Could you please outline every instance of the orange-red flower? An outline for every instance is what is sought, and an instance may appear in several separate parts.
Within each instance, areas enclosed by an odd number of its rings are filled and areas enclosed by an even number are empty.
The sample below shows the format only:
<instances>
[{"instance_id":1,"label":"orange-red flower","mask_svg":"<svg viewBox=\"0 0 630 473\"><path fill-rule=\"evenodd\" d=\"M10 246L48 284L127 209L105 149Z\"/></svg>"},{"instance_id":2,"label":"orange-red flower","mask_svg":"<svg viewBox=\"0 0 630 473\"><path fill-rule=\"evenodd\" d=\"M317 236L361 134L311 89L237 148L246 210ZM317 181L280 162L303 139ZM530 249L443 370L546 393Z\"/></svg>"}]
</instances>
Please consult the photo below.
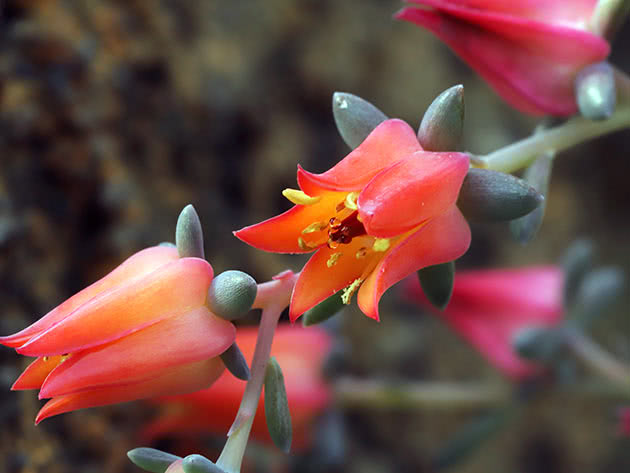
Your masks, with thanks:
<instances>
[{"instance_id":1,"label":"orange-red flower","mask_svg":"<svg viewBox=\"0 0 630 473\"><path fill-rule=\"evenodd\" d=\"M40 389L39 398L52 398L39 412L36 421L71 410L128 401L135 399L194 391L209 386L223 371L223 363L216 357L234 343L235 329L232 324L215 316L204 305L213 275L211 264L200 258L179 258L176 248L159 246L138 252L105 277L73 296L27 328L13 335L0 338L0 344L15 348L19 354L37 357L12 386L13 390Z\"/></svg>"},{"instance_id":2,"label":"orange-red flower","mask_svg":"<svg viewBox=\"0 0 630 473\"><path fill-rule=\"evenodd\" d=\"M555 327L563 321L562 295L563 275L560 268L553 266L535 266L518 269L499 269L460 271L456 273L451 301L444 311L437 311L424 296L417 278L410 278L406 281L405 288L406 295L430 309L439 317L443 319L461 336L470 343L494 365L504 373L515 379L525 378L540 371L541 366L518 356L513 347L514 338L520 330L535 327Z\"/></svg>"},{"instance_id":3,"label":"orange-red flower","mask_svg":"<svg viewBox=\"0 0 630 473\"><path fill-rule=\"evenodd\" d=\"M378 300L389 287L420 268L456 259L467 250L470 240L470 231L467 223L455 205L462 182L469 168L469 160L465 154L453 152L429 152L422 149L412 128L402 120L392 119L380 124L362 144L331 169L321 174L311 174L298 167L298 183L301 190L286 189L283 194L297 205L283 214L235 232L238 238L259 249L282 253L303 253L316 251L303 269L293 292L290 309L292 322L307 310L341 289L346 288L343 297L346 304L357 289L359 307L368 316L378 320Z\"/></svg>"},{"instance_id":4,"label":"orange-red flower","mask_svg":"<svg viewBox=\"0 0 630 473\"><path fill-rule=\"evenodd\" d=\"M325 358L331 347L331 339L325 331L316 327L303 328L298 326L280 325L275 334L271 355L275 357L282 369L292 421L293 431L292 449L300 449L308 446L310 438L312 420L328 405L331 399L330 391L322 377L322 366ZM225 372L210 388L194 393L157 400L166 405L161 417L147 427L144 434L149 440L168 433L197 434L203 431L225 435L233 422L239 407L246 383ZM257 338L257 328L251 327L238 328L237 342L247 360L251 363ZM258 409L252 428L252 438L271 443L264 416L264 400L261 396L261 404Z\"/></svg>"}]
</instances>

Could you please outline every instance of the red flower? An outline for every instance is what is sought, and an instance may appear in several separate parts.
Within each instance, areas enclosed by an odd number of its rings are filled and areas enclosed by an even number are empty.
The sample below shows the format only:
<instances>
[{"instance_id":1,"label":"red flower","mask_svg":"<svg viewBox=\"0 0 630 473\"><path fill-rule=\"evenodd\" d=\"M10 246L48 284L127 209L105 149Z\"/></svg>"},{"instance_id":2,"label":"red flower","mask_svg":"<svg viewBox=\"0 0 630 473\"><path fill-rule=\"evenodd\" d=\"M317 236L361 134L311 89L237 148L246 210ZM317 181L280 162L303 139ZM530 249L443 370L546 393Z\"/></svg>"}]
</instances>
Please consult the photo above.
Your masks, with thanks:
<instances>
[{"instance_id":1,"label":"red flower","mask_svg":"<svg viewBox=\"0 0 630 473\"><path fill-rule=\"evenodd\" d=\"M460 271L456 273L452 297L446 309L441 312L434 309L434 313L445 320L450 326L477 349L493 364L504 373L513 378L520 379L533 374L540 369L538 365L520 358L511 345L514 337L523 328L553 326L559 324L563 318L562 299L563 274L559 268L550 266L540 266L521 269L506 269L467 271ZM407 279L405 290L406 295L427 307L432 307L422 292L416 277Z\"/></svg>"},{"instance_id":2,"label":"red flower","mask_svg":"<svg viewBox=\"0 0 630 473\"><path fill-rule=\"evenodd\" d=\"M47 417L77 409L110 404L142 398L195 391L211 384L223 371L223 363L216 357L234 343L235 329L232 324L213 315L204 305L213 274L210 264L199 258L179 258L176 248L152 247L135 254L108 275L72 297L27 328L16 334L0 338L0 344L15 348L19 354L38 357L13 384L12 390L40 389L39 398L52 398L38 413L36 424Z\"/></svg>"},{"instance_id":3,"label":"red flower","mask_svg":"<svg viewBox=\"0 0 630 473\"><path fill-rule=\"evenodd\" d=\"M310 427L314 419L329 403L331 399L330 391L322 378L322 365L331 345L331 340L325 331L316 327L303 328L298 326L280 325L275 334L271 355L275 357L282 368L293 427L293 449L305 448L309 444ZM214 385L205 390L185 395L171 397L160 400L167 407L159 419L149 425L145 431L145 437L152 439L158 436L170 433L195 434L201 432L210 432L225 435L233 422L239 407L246 383L225 372ZM238 328L237 342L247 360L251 362L257 338L257 328L251 327ZM258 409L252 429L252 437L260 441L271 443L264 416L264 402L261 396L261 404Z\"/></svg>"},{"instance_id":4,"label":"red flower","mask_svg":"<svg viewBox=\"0 0 630 473\"><path fill-rule=\"evenodd\" d=\"M417 24L430 30L450 47L492 86L501 97L516 108L524 112L538 115L545 114L564 116L577 112L573 81L578 71L588 65L604 60L610 52L609 44L602 38L585 30L598 0L408 0L427 8L408 7L399 12L395 17Z\"/></svg>"},{"instance_id":5,"label":"red flower","mask_svg":"<svg viewBox=\"0 0 630 473\"><path fill-rule=\"evenodd\" d=\"M236 236L252 246L267 251L283 253L303 253L316 251L303 269L293 292L289 316L293 322L304 312L345 287L343 299L347 304L354 292L358 290L358 305L366 315L378 320L378 300L389 287L420 268L456 259L466 251L470 242L470 231L467 223L455 205L461 185L469 166L468 157L462 153L448 152L439 153L424 151L410 126L400 120L393 119L381 123L362 144L331 169L321 174L311 174L298 167L298 181L301 191L286 189L283 194L297 205L283 214L235 232Z\"/></svg>"}]
</instances>

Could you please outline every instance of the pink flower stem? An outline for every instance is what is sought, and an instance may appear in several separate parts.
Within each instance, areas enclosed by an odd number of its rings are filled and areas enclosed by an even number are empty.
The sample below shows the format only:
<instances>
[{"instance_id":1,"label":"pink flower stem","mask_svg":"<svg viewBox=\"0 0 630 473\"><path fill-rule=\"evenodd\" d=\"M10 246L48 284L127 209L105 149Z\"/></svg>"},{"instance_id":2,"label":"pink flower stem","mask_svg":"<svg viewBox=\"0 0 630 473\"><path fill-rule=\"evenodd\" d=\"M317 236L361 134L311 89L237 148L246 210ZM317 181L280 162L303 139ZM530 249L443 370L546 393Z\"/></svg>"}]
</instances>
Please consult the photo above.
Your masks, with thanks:
<instances>
[{"instance_id":1,"label":"pink flower stem","mask_svg":"<svg viewBox=\"0 0 630 473\"><path fill-rule=\"evenodd\" d=\"M615 75L618 101L616 111L608 120L594 121L581 117L575 117L561 125L544 130L524 139L511 144L484 156L474 156L470 159L474 166L503 172L511 173L528 166L539 156L548 151L558 152L594 138L622 129L630 128L630 78L622 72L616 70Z\"/></svg>"},{"instance_id":2,"label":"pink flower stem","mask_svg":"<svg viewBox=\"0 0 630 473\"><path fill-rule=\"evenodd\" d=\"M271 350L274 334L282 311L288 306L293 288L298 276L290 271L277 276L274 280L258 285L258 293L253 308L261 308L262 312L257 341L250 370L251 375L246 387L236 418L228 433L228 439L216 464L227 473L239 473L243 457L261 394L265 373Z\"/></svg>"}]
</instances>

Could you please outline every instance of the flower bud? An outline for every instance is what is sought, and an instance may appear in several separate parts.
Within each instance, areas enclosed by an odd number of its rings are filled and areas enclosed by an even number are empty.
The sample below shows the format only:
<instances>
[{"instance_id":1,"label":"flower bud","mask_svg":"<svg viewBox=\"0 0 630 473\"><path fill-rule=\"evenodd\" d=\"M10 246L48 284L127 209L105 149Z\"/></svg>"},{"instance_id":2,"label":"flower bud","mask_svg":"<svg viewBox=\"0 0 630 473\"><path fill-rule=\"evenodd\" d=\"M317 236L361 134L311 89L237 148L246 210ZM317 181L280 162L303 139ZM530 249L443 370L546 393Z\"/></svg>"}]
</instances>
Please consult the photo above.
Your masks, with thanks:
<instances>
[{"instance_id":1,"label":"flower bud","mask_svg":"<svg viewBox=\"0 0 630 473\"><path fill-rule=\"evenodd\" d=\"M463 133L463 127L465 110L464 101L464 87L461 85L456 85L442 92L430 105L424 115L417 134L420 143L424 150L437 152L457 150L460 144Z\"/></svg>"},{"instance_id":2,"label":"flower bud","mask_svg":"<svg viewBox=\"0 0 630 473\"><path fill-rule=\"evenodd\" d=\"M334 294L304 313L302 321L304 327L321 323L336 315L345 307L341 297L343 291L339 291Z\"/></svg>"},{"instance_id":3,"label":"flower bud","mask_svg":"<svg viewBox=\"0 0 630 473\"><path fill-rule=\"evenodd\" d=\"M422 269L418 271L418 277L423 291L429 301L438 309L444 310L448 304L452 295L455 271L455 265L453 261L445 263L431 266Z\"/></svg>"},{"instance_id":4,"label":"flower bud","mask_svg":"<svg viewBox=\"0 0 630 473\"><path fill-rule=\"evenodd\" d=\"M225 473L225 471L220 467L213 462L206 458L201 455L195 454L187 456L183 459L182 465L184 473Z\"/></svg>"},{"instance_id":5,"label":"flower bud","mask_svg":"<svg viewBox=\"0 0 630 473\"><path fill-rule=\"evenodd\" d=\"M182 458L153 448L136 448L127 452L128 457L132 463L146 471L154 473L164 473L172 463Z\"/></svg>"},{"instance_id":6,"label":"flower bud","mask_svg":"<svg viewBox=\"0 0 630 473\"><path fill-rule=\"evenodd\" d=\"M353 94L338 92L334 92L332 102L334 119L341 137L351 149L358 147L373 130L381 123L387 120L387 116L377 108L369 102Z\"/></svg>"},{"instance_id":7,"label":"flower bud","mask_svg":"<svg viewBox=\"0 0 630 473\"><path fill-rule=\"evenodd\" d=\"M265 374L264 387L264 401L265 415L270 435L275 444L287 454L290 449L292 437L292 427L290 414L282 370L274 357L269 360Z\"/></svg>"},{"instance_id":8,"label":"flower bud","mask_svg":"<svg viewBox=\"0 0 630 473\"><path fill-rule=\"evenodd\" d=\"M208 290L208 296L206 304L211 311L218 316L227 320L235 320L240 318L247 314L253 305L257 292L257 287L256 282L249 274L235 270L229 270L220 274L214 278Z\"/></svg>"},{"instance_id":9,"label":"flower bud","mask_svg":"<svg viewBox=\"0 0 630 473\"><path fill-rule=\"evenodd\" d=\"M193 257L204 258L203 235L201 224L197 213L194 207L189 204L183 209L178 218L176 229L176 245L180 258Z\"/></svg>"},{"instance_id":10,"label":"flower bud","mask_svg":"<svg viewBox=\"0 0 630 473\"><path fill-rule=\"evenodd\" d=\"M220 355L221 358L227 369L237 378L246 381L250 379L250 371L244 356L236 343L233 343L227 350Z\"/></svg>"},{"instance_id":11,"label":"flower bud","mask_svg":"<svg viewBox=\"0 0 630 473\"><path fill-rule=\"evenodd\" d=\"M608 62L602 62L588 66L579 72L575 81L575 92L579 110L583 117L593 120L603 120L608 118L613 114L616 103L616 88L613 68Z\"/></svg>"},{"instance_id":12,"label":"flower bud","mask_svg":"<svg viewBox=\"0 0 630 473\"><path fill-rule=\"evenodd\" d=\"M524 181L511 175L505 173L484 169L470 168L464 180L460 192L457 204L460 209L467 219L472 220L494 222L511 220L528 214L536 208L544 201L544 197Z\"/></svg>"}]
</instances>

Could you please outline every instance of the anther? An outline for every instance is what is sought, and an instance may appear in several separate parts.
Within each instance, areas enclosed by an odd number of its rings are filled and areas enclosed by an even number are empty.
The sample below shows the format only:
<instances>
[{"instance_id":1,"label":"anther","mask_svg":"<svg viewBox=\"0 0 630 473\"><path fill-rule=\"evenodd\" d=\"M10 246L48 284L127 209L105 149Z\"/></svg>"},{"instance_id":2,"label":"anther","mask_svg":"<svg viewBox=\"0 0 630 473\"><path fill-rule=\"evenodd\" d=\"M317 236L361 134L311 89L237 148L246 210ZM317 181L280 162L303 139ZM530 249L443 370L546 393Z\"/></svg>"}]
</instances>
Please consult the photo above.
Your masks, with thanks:
<instances>
[{"instance_id":1,"label":"anther","mask_svg":"<svg viewBox=\"0 0 630 473\"><path fill-rule=\"evenodd\" d=\"M321 196L317 196L313 197L309 196L301 190L287 188L282 191L282 195L286 198L291 202L297 205L304 205L306 206L315 204L321 200Z\"/></svg>"},{"instance_id":2,"label":"anther","mask_svg":"<svg viewBox=\"0 0 630 473\"><path fill-rule=\"evenodd\" d=\"M377 238L374 242L372 249L377 252L384 252L388 250L390 246L390 241L389 239L381 238Z\"/></svg>"},{"instance_id":3,"label":"anther","mask_svg":"<svg viewBox=\"0 0 630 473\"><path fill-rule=\"evenodd\" d=\"M332 253L331 255L327 261L327 267L330 268L334 266L342 255L343 254L342 252Z\"/></svg>"},{"instance_id":4,"label":"anther","mask_svg":"<svg viewBox=\"0 0 630 473\"><path fill-rule=\"evenodd\" d=\"M356 210L358 209L357 205L357 201L359 194L359 192L354 191L356 192L352 192L348 193L345 199L344 203L345 207L352 210Z\"/></svg>"},{"instance_id":5,"label":"anther","mask_svg":"<svg viewBox=\"0 0 630 473\"><path fill-rule=\"evenodd\" d=\"M49 356L43 356L42 360L45 362L49 361Z\"/></svg>"},{"instance_id":6,"label":"anther","mask_svg":"<svg viewBox=\"0 0 630 473\"><path fill-rule=\"evenodd\" d=\"M343 303L347 305L350 304L353 295L358 289L362 283L364 279L357 278L348 286L344 289L341 298Z\"/></svg>"},{"instance_id":7,"label":"anther","mask_svg":"<svg viewBox=\"0 0 630 473\"><path fill-rule=\"evenodd\" d=\"M360 259L361 259L366 257L368 252L368 248L365 247L361 247L355 254L355 258Z\"/></svg>"},{"instance_id":8,"label":"anther","mask_svg":"<svg viewBox=\"0 0 630 473\"><path fill-rule=\"evenodd\" d=\"M325 230L328 226L329 225L325 222L316 222L312 223L302 230L301 234L307 234L321 231Z\"/></svg>"}]
</instances>

